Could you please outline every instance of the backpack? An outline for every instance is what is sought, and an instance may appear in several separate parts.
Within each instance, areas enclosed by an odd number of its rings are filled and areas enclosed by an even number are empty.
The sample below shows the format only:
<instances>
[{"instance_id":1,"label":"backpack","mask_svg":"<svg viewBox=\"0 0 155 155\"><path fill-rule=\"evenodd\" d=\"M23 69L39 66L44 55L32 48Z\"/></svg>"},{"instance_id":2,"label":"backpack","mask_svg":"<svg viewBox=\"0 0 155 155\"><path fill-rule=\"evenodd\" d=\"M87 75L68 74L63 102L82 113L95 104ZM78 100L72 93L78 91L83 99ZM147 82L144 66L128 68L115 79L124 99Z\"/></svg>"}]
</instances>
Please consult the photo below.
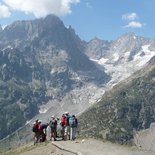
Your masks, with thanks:
<instances>
[{"instance_id":1,"label":"backpack","mask_svg":"<svg viewBox=\"0 0 155 155\"><path fill-rule=\"evenodd\" d=\"M66 121L67 121L65 116L62 116L61 121L61 125L64 126L66 125Z\"/></svg>"},{"instance_id":2,"label":"backpack","mask_svg":"<svg viewBox=\"0 0 155 155\"><path fill-rule=\"evenodd\" d=\"M74 127L75 122L75 118L71 117L69 119L69 123L70 127Z\"/></svg>"},{"instance_id":3,"label":"backpack","mask_svg":"<svg viewBox=\"0 0 155 155\"><path fill-rule=\"evenodd\" d=\"M46 129L48 125L44 124L41 124L40 126L41 130Z\"/></svg>"},{"instance_id":4,"label":"backpack","mask_svg":"<svg viewBox=\"0 0 155 155\"><path fill-rule=\"evenodd\" d=\"M72 116L68 115L66 116L67 122L67 126L71 125L70 124L69 121L71 117Z\"/></svg>"},{"instance_id":5,"label":"backpack","mask_svg":"<svg viewBox=\"0 0 155 155\"><path fill-rule=\"evenodd\" d=\"M56 129L57 123L57 121L55 120L51 120L50 125L51 129Z\"/></svg>"},{"instance_id":6,"label":"backpack","mask_svg":"<svg viewBox=\"0 0 155 155\"><path fill-rule=\"evenodd\" d=\"M74 119L74 127L77 127L78 123L76 116Z\"/></svg>"},{"instance_id":7,"label":"backpack","mask_svg":"<svg viewBox=\"0 0 155 155\"><path fill-rule=\"evenodd\" d=\"M77 123L77 118L75 117L70 117L69 121L69 125L72 127L77 127L78 121Z\"/></svg>"},{"instance_id":8,"label":"backpack","mask_svg":"<svg viewBox=\"0 0 155 155\"><path fill-rule=\"evenodd\" d=\"M36 124L34 124L32 128L33 133L34 132L38 132L38 125Z\"/></svg>"}]
</instances>

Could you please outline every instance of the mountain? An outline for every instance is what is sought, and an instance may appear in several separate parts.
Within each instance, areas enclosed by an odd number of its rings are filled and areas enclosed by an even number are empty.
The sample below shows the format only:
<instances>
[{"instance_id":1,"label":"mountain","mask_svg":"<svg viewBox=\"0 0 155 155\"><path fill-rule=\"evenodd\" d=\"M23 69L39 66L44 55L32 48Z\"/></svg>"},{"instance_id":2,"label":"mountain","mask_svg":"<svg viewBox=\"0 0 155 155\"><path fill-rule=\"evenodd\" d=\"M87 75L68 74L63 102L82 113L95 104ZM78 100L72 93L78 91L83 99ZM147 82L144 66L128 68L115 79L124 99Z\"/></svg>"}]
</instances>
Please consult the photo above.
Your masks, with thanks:
<instances>
[{"instance_id":1,"label":"mountain","mask_svg":"<svg viewBox=\"0 0 155 155\"><path fill-rule=\"evenodd\" d=\"M155 93L155 55L144 68L138 71L131 76L120 83L114 86L112 90L105 92L101 100L96 104L90 108L79 117L80 127L80 134L83 136L93 137L105 139L122 144L127 143L132 143L134 136L134 132L149 128L151 123L155 121L155 97L154 99Z\"/></svg>"},{"instance_id":2,"label":"mountain","mask_svg":"<svg viewBox=\"0 0 155 155\"><path fill-rule=\"evenodd\" d=\"M96 60L100 59L105 56L105 55L109 49L111 45L111 42L107 41L108 40L103 40L96 37L95 38L91 40L87 43L86 42L84 53L85 51L85 53L89 58L94 59L98 59Z\"/></svg>"},{"instance_id":3,"label":"mountain","mask_svg":"<svg viewBox=\"0 0 155 155\"><path fill-rule=\"evenodd\" d=\"M89 106L88 100L88 96L85 97L85 94L81 94L87 99L84 103L78 104L73 102L74 97L73 90L75 91L75 94L81 93L81 89L86 89L88 94L92 90L94 89L89 86L93 85L95 90L100 86L104 86L106 82L110 80L110 76L105 73L103 69L102 70L97 67L94 62L90 61L88 57L82 52L83 47L83 43L71 27L66 28L61 20L57 17L53 15L50 15L45 18L38 19L30 21L17 21L6 27L0 33L0 106L1 111L0 116L0 139L3 138L13 132L35 116L40 113L49 112L46 117L48 118L53 114L57 113L53 107L60 109L64 112L70 105L77 112ZM65 101L61 102L70 92L69 99L66 99L66 105ZM86 104L84 108L83 104Z\"/></svg>"},{"instance_id":4,"label":"mountain","mask_svg":"<svg viewBox=\"0 0 155 155\"><path fill-rule=\"evenodd\" d=\"M112 79L108 82L108 87L111 87L119 82L124 79L128 77L136 71L142 68L155 54L155 40L151 39L148 39L143 37L137 36L133 33L128 33L123 35L117 39L113 41L108 42L103 40L97 39L91 40L87 45L85 54L100 67L104 67L107 74L111 75Z\"/></svg>"},{"instance_id":5,"label":"mountain","mask_svg":"<svg viewBox=\"0 0 155 155\"><path fill-rule=\"evenodd\" d=\"M0 31L0 81L0 110L1 108L0 119L1 123L0 130L0 139L3 138L22 126L31 126L35 118L43 119L43 122L48 122L51 115L59 116L66 111L77 114L82 112L98 101L105 92L122 80L128 77L133 73L144 66L155 54L155 41L150 39L143 38L131 33L126 34L113 41L108 41L95 38L88 42L82 41L76 34L73 28L70 25L67 29L61 20L57 17L53 15L46 16L48 17L27 21L17 21L5 27L4 29Z\"/></svg>"}]
</instances>

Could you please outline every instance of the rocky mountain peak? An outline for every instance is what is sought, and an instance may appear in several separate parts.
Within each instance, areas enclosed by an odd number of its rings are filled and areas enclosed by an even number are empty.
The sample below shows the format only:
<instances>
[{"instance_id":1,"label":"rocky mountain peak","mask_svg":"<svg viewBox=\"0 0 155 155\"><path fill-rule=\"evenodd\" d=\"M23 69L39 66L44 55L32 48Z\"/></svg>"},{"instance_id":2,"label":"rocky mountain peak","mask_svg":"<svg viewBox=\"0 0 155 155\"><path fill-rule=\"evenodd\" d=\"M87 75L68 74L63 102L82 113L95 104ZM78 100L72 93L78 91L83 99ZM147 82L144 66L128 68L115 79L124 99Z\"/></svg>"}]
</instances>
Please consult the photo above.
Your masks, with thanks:
<instances>
[{"instance_id":1,"label":"rocky mountain peak","mask_svg":"<svg viewBox=\"0 0 155 155\"><path fill-rule=\"evenodd\" d=\"M129 32L124 34L119 38L128 38L129 40L129 38L133 39L136 38L136 34L132 32Z\"/></svg>"},{"instance_id":2,"label":"rocky mountain peak","mask_svg":"<svg viewBox=\"0 0 155 155\"><path fill-rule=\"evenodd\" d=\"M63 23L60 19L60 18L54 15L49 15L44 18L38 19L37 19L39 23L39 26L43 29L47 31L51 31L52 30L60 27L64 28L64 24Z\"/></svg>"},{"instance_id":3,"label":"rocky mountain peak","mask_svg":"<svg viewBox=\"0 0 155 155\"><path fill-rule=\"evenodd\" d=\"M48 15L47 17L34 20L30 20L24 21L26 20L20 21L16 21L9 25L4 29L3 33L0 34L0 40L7 41L18 40L33 40L35 38L42 36L48 35L48 36L56 30L65 29L63 22L56 16L54 15Z\"/></svg>"},{"instance_id":4,"label":"rocky mountain peak","mask_svg":"<svg viewBox=\"0 0 155 155\"><path fill-rule=\"evenodd\" d=\"M90 40L90 42L94 41L99 42L101 41L102 43L103 40L97 37L94 37L94 38Z\"/></svg>"},{"instance_id":5,"label":"rocky mountain peak","mask_svg":"<svg viewBox=\"0 0 155 155\"><path fill-rule=\"evenodd\" d=\"M111 43L109 41L100 39L96 37L94 38L87 43L86 50L86 56L87 54L90 58L94 59L98 59L104 56L108 50L110 46Z\"/></svg>"}]
</instances>

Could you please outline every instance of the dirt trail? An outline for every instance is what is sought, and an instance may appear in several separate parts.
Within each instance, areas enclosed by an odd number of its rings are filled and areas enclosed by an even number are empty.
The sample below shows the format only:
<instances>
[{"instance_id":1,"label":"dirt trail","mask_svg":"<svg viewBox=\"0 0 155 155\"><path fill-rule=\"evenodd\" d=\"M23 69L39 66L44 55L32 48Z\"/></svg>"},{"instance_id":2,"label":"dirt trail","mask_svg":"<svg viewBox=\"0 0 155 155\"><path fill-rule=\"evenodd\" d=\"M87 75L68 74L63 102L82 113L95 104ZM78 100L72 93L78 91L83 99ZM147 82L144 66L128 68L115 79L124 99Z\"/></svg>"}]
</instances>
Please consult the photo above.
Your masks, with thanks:
<instances>
[{"instance_id":1,"label":"dirt trail","mask_svg":"<svg viewBox=\"0 0 155 155\"><path fill-rule=\"evenodd\" d=\"M25 152L23 153L18 154L20 155L75 155L75 154L62 150L58 148L51 144L53 143L49 142L46 146L42 145L40 146L36 146L36 148Z\"/></svg>"},{"instance_id":2,"label":"dirt trail","mask_svg":"<svg viewBox=\"0 0 155 155\"><path fill-rule=\"evenodd\" d=\"M3 153L0 153L2 155L75 155L75 154L68 151L67 151L60 149L52 144L52 142L47 142L39 144L35 146L34 147L33 143L30 143L19 147L8 151Z\"/></svg>"},{"instance_id":3,"label":"dirt trail","mask_svg":"<svg viewBox=\"0 0 155 155\"><path fill-rule=\"evenodd\" d=\"M72 150L78 153L80 154L78 155L121 155L119 154L128 155L155 155L155 153L150 151L139 150L136 148L132 147L128 147L115 144L114 144L107 142L102 142L97 140L91 139L82 139L84 140L68 141L58 141L53 143L59 146L61 146L66 149Z\"/></svg>"}]
</instances>

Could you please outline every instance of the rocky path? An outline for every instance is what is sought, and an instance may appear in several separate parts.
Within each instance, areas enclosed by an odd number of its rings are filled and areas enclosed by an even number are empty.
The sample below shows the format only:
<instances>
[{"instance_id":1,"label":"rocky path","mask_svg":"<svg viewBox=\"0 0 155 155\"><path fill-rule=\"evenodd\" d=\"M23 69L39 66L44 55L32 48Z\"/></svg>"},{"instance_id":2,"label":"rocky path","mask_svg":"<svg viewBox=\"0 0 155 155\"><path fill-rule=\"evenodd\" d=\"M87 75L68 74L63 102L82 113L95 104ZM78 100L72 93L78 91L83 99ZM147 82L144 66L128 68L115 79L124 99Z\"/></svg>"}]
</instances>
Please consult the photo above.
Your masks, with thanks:
<instances>
[{"instance_id":1,"label":"rocky path","mask_svg":"<svg viewBox=\"0 0 155 155\"><path fill-rule=\"evenodd\" d=\"M155 155L155 153L150 151L140 150L134 147L128 147L115 144L114 144L107 142L102 142L97 140L91 139L82 139L84 140L68 141L58 141L53 143L59 147L60 147L77 152L77 155L121 155L119 154L126 155Z\"/></svg>"},{"instance_id":2,"label":"rocky path","mask_svg":"<svg viewBox=\"0 0 155 155\"><path fill-rule=\"evenodd\" d=\"M42 145L43 146L39 146L37 147L36 145L36 148L25 152L23 153L18 154L20 155L76 155L72 153L71 152L60 149L59 148L54 146L52 143L48 143L46 146Z\"/></svg>"},{"instance_id":3,"label":"rocky path","mask_svg":"<svg viewBox=\"0 0 155 155\"><path fill-rule=\"evenodd\" d=\"M61 149L53 145L52 142L45 142L47 143L42 143L35 146L34 147L33 143L30 143L23 146L21 146L15 149L13 149L3 153L0 153L0 155L75 155L75 153L71 153L70 151L64 150L61 148Z\"/></svg>"}]
</instances>

